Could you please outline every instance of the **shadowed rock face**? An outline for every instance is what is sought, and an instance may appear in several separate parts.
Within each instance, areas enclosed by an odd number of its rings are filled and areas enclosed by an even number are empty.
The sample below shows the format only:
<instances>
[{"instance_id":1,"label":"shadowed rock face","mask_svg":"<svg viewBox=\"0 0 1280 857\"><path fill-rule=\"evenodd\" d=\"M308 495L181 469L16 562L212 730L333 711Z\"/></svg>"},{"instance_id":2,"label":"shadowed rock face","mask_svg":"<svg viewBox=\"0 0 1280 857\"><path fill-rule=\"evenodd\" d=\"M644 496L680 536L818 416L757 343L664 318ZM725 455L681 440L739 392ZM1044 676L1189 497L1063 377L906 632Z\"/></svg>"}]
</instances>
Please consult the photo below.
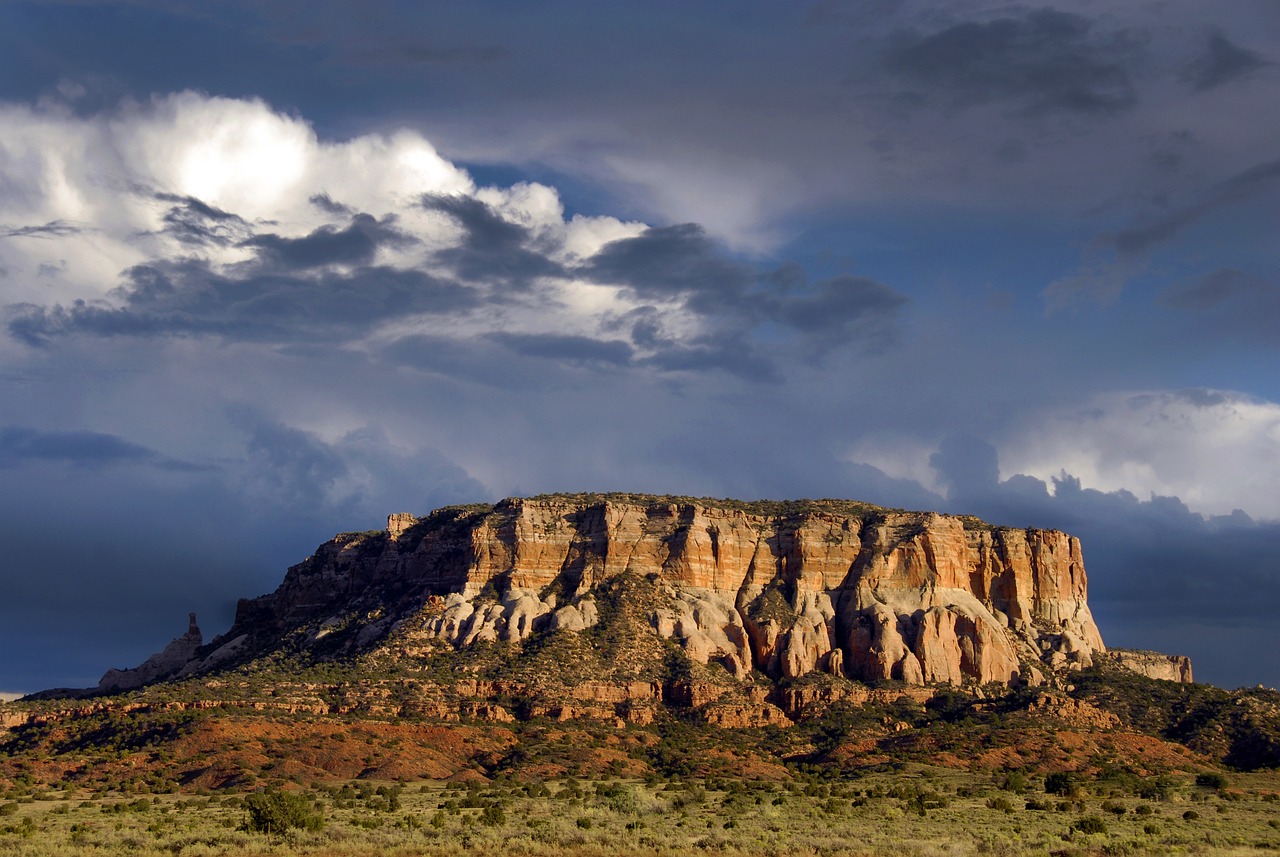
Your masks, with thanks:
<instances>
[{"instance_id":1,"label":"shadowed rock face","mask_svg":"<svg viewBox=\"0 0 1280 857\"><path fill-rule=\"evenodd\" d=\"M138 688L178 672L195 657L203 641L202 634L197 624L195 613L190 613L187 633L170 642L161 652L154 654L137 667L128 669L113 669L106 671L95 691L107 693L115 693Z\"/></svg>"},{"instance_id":2,"label":"shadowed rock face","mask_svg":"<svg viewBox=\"0 0 1280 857\"><path fill-rule=\"evenodd\" d=\"M357 646L371 648L390 633L463 647L482 640L523 641L540 632L579 632L599 622L598 585L630 575L654 583L665 599L648 617L654 637L677 641L692 660L720 663L740 679L757 670L777 679L792 679L816 670L863 680L897 679L910 683L1041 683L1046 673L1086 666L1105 648L1086 603L1087 585L1079 541L1059 531L992 528L973 519L884 509L845 501L751 504L624 495L508 499L492 507L442 509L423 519L392 515L386 533L340 535L290 571L276 593L240 603L234 627L186 667L185 674L207 671L245 651L304 631L315 645L360 613Z\"/></svg>"}]
</instances>

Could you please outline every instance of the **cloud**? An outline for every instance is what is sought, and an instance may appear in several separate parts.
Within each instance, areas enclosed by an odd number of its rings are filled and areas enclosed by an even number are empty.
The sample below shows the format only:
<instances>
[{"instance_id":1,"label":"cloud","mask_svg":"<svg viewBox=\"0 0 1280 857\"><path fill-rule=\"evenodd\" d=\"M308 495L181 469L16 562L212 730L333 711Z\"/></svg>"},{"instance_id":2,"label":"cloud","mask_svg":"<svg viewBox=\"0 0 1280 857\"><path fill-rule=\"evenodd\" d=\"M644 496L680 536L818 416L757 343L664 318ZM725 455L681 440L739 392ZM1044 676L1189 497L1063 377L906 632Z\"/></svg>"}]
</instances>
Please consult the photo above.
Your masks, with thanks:
<instances>
[{"instance_id":1,"label":"cloud","mask_svg":"<svg viewBox=\"0 0 1280 857\"><path fill-rule=\"evenodd\" d=\"M1219 30L1215 28L1209 33L1204 45L1203 53L1187 63L1182 72L1182 78L1197 90L1210 90L1234 81L1270 64L1258 54L1234 44Z\"/></svg>"},{"instance_id":2,"label":"cloud","mask_svg":"<svg viewBox=\"0 0 1280 857\"><path fill-rule=\"evenodd\" d=\"M368 214L356 214L345 228L325 225L300 238L291 238L269 233L258 234L244 240L242 245L257 248L262 257L288 270L306 269L331 265L367 265L373 262L378 250L384 246L403 246L413 243L410 238L397 230L387 221L380 222Z\"/></svg>"},{"instance_id":3,"label":"cloud","mask_svg":"<svg viewBox=\"0 0 1280 857\"><path fill-rule=\"evenodd\" d=\"M732 301L743 294L753 279L750 269L728 258L697 224L687 223L664 227L651 227L640 235L609 242L575 273L589 279L626 286L641 300L666 300L682 297L688 300L690 306L701 311L733 310Z\"/></svg>"},{"instance_id":4,"label":"cloud","mask_svg":"<svg viewBox=\"0 0 1280 857\"><path fill-rule=\"evenodd\" d=\"M37 237L64 237L83 233L83 227L60 220L55 220L44 224L18 227L9 227L0 225L0 238Z\"/></svg>"},{"instance_id":5,"label":"cloud","mask_svg":"<svg viewBox=\"0 0 1280 857\"><path fill-rule=\"evenodd\" d=\"M375 521L390 511L424 512L430 502L468 502L489 497L489 491L460 467L431 446L405 446L392 442L379 427L359 426L328 441L315 432L282 422L254 408L238 406L227 408L228 421L243 433L245 456L238 462L228 464L231 481L251 505L278 513L283 508L332 521ZM441 500L456 496L465 500Z\"/></svg>"},{"instance_id":6,"label":"cloud","mask_svg":"<svg viewBox=\"0 0 1280 857\"><path fill-rule=\"evenodd\" d=\"M969 435L950 435L942 440L938 450L930 456L929 464L938 474L944 486L957 493L967 491L992 489L999 483L999 470L996 449L989 444Z\"/></svg>"},{"instance_id":7,"label":"cloud","mask_svg":"<svg viewBox=\"0 0 1280 857\"><path fill-rule=\"evenodd\" d=\"M153 450L124 440L113 435L88 431L42 431L12 426L0 427L0 467L10 466L26 461L60 462L81 466L96 466L112 464L157 463L162 457Z\"/></svg>"},{"instance_id":8,"label":"cloud","mask_svg":"<svg viewBox=\"0 0 1280 857\"><path fill-rule=\"evenodd\" d=\"M1240 507L1257 516L1280 520L1280 497L1275 493L1273 476L1280 464L1280 404L1231 391L1193 388L1184 390L1097 394L1079 407L1054 408L1021 417L1001 438L1002 456L1014 470L1047 480L1064 469L1100 490L1179 497L1199 513L1225 515Z\"/></svg>"},{"instance_id":9,"label":"cloud","mask_svg":"<svg viewBox=\"0 0 1280 857\"><path fill-rule=\"evenodd\" d=\"M965 21L927 35L904 35L885 57L886 70L922 87L920 98L941 99L960 105L1006 102L1031 115L1047 113L1105 114L1132 108L1138 100L1130 69L1141 53L1142 40L1127 32L1102 33L1095 22L1081 15L1047 9L1021 10L1020 14L983 21Z\"/></svg>"},{"instance_id":10,"label":"cloud","mask_svg":"<svg viewBox=\"0 0 1280 857\"><path fill-rule=\"evenodd\" d=\"M842 274L818 283L812 290L799 295L785 294L765 303L760 310L760 318L773 319L788 325L808 337L819 352L835 345L855 343L865 348L879 348L896 342L898 334L896 323L898 311L911 303L909 298L884 284L868 278Z\"/></svg>"},{"instance_id":11,"label":"cloud","mask_svg":"<svg viewBox=\"0 0 1280 857\"><path fill-rule=\"evenodd\" d=\"M1121 257L1130 257L1146 251L1156 245L1170 241L1186 228L1221 209L1242 203L1272 187L1280 176L1280 158L1255 165L1232 176L1214 186L1199 199L1172 210L1165 215L1148 223L1100 237L1102 242L1113 247Z\"/></svg>"},{"instance_id":12,"label":"cloud","mask_svg":"<svg viewBox=\"0 0 1280 857\"><path fill-rule=\"evenodd\" d=\"M531 232L527 227L507 219L481 200L457 195L425 195L421 202L423 209L444 213L460 224L464 232L462 240L455 245L436 251L435 258L464 280L500 283L509 287L527 288L535 278L562 275L562 268L545 255L530 248Z\"/></svg>"},{"instance_id":13,"label":"cloud","mask_svg":"<svg viewBox=\"0 0 1280 857\"><path fill-rule=\"evenodd\" d=\"M252 232L250 226L240 217L207 204L193 197L161 192L153 195L158 201L174 203L163 216L163 231L183 244L198 246L226 246L243 239Z\"/></svg>"},{"instance_id":14,"label":"cloud","mask_svg":"<svg viewBox=\"0 0 1280 857\"><path fill-rule=\"evenodd\" d=\"M303 246L274 243L269 255L273 262L298 264L299 270L275 272L244 269L221 274L203 261L187 260L136 266L125 273L127 282L116 291L124 306L79 300L68 306L15 305L9 308L8 329L12 336L30 345L44 347L57 338L75 334L107 337L214 336L224 339L265 342L301 342L324 334L345 342L366 334L380 324L410 316L463 314L482 303L474 289L418 271L377 266L313 273L305 269L346 253L352 262L370 254L364 237L348 241L339 235L316 239L312 234Z\"/></svg>"},{"instance_id":15,"label":"cloud","mask_svg":"<svg viewBox=\"0 0 1280 857\"><path fill-rule=\"evenodd\" d=\"M1100 234L1087 246L1080 271L1054 280L1040 293L1050 313L1084 303L1107 304L1118 298L1131 278L1145 267L1147 256L1157 249L1174 241L1190 227L1223 211L1246 203L1273 190L1280 179L1280 160L1270 160L1241 171L1201 192L1198 198L1175 207L1168 207L1162 215L1122 230Z\"/></svg>"},{"instance_id":16,"label":"cloud","mask_svg":"<svg viewBox=\"0 0 1280 857\"><path fill-rule=\"evenodd\" d=\"M572 364L603 364L615 366L624 366L631 362L633 350L630 344L621 340L602 340L584 336L549 334L521 334L494 332L487 337L522 356L557 360Z\"/></svg>"},{"instance_id":17,"label":"cloud","mask_svg":"<svg viewBox=\"0 0 1280 857\"><path fill-rule=\"evenodd\" d=\"M1210 272L1192 282L1168 287L1158 297L1158 304L1178 311L1187 316L1186 335L1202 341L1208 338L1235 345L1253 342L1275 347L1280 345L1280 285L1232 268L1222 268Z\"/></svg>"},{"instance_id":18,"label":"cloud","mask_svg":"<svg viewBox=\"0 0 1280 857\"><path fill-rule=\"evenodd\" d=\"M575 272L582 277L624 286L640 301L675 302L707 321L712 329L681 343L662 336L659 312L649 303L637 308L632 331L639 336L637 344L661 345L661 351L648 358L647 362L667 369L728 368L735 350L746 374L764 378L775 374L766 357L753 356L748 334L759 325L780 325L800 334L804 350L818 357L834 346L849 344L866 349L879 348L896 340L898 311L911 302L906 296L871 278L841 275L810 284L803 271L791 266L767 273L730 257L694 223L650 229L637 236L610 242Z\"/></svg>"}]
</instances>

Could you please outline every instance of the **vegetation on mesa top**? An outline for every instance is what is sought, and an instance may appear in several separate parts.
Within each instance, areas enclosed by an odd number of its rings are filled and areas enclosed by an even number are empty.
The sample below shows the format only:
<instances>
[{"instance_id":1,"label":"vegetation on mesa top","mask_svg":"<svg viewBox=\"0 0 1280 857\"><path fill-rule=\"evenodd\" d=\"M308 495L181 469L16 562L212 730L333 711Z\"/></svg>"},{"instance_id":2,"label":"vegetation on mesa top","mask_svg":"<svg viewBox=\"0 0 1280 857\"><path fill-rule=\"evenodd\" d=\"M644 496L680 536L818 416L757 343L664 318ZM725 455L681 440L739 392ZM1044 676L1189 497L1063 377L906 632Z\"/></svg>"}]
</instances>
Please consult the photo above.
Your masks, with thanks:
<instances>
[{"instance_id":1,"label":"vegetation on mesa top","mask_svg":"<svg viewBox=\"0 0 1280 857\"><path fill-rule=\"evenodd\" d=\"M522 497L509 497L496 504L481 503L448 505L431 511L429 517L445 515L466 517L491 513L504 504L522 500L540 502L556 501L592 505L606 502L638 505L697 506L709 509L734 511L766 518L793 519L812 513L824 513L876 519L889 514L922 515L934 514L928 510L911 510L895 507L886 507L862 501L834 498L771 500L767 499L749 500L681 495L653 494L622 492L555 492ZM971 515L946 515L960 521L967 531L990 531L996 529L1019 529L996 526Z\"/></svg>"},{"instance_id":2,"label":"vegetation on mesa top","mask_svg":"<svg viewBox=\"0 0 1280 857\"><path fill-rule=\"evenodd\" d=\"M696 497L681 495L661 495L621 492L582 492L578 493L555 493L536 495L525 499L536 501L559 501L597 503L610 502L643 505L699 506L711 509L737 511L758 516L782 518L822 511L843 514L857 514L901 512L905 510L887 508L859 501L839 499L758 500L748 501L729 498Z\"/></svg>"}]
</instances>

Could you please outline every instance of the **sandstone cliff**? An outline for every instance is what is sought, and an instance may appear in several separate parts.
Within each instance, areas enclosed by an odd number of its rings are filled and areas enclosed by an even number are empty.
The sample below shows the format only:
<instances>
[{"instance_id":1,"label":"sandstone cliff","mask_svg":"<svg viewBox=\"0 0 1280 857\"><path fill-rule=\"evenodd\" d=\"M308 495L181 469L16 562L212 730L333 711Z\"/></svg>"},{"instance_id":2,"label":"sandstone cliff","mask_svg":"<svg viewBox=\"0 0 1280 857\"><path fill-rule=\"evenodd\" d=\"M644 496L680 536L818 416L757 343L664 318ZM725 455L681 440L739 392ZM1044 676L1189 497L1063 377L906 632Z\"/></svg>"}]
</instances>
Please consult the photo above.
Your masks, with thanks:
<instances>
[{"instance_id":1,"label":"sandstone cliff","mask_svg":"<svg viewBox=\"0 0 1280 857\"><path fill-rule=\"evenodd\" d=\"M748 503L625 495L574 495L505 500L494 506L445 508L422 519L393 514L385 532L339 535L289 571L277 592L240 603L234 627L185 665L183 675L203 673L274 645L290 645L340 657L394 643L397 653L426 655L442 646L465 649L483 643L523 645L534 638L586 632L619 611L600 600L623 584L647 587L645 645L658 653L672 643L694 663L721 665L734 678L794 679L815 671L867 681L898 680L911 684L1041 683L1054 674L1087 666L1105 648L1087 606L1087 584L1079 541L1058 531L995 528L971 518L889 510L847 501Z\"/></svg>"},{"instance_id":2,"label":"sandstone cliff","mask_svg":"<svg viewBox=\"0 0 1280 857\"><path fill-rule=\"evenodd\" d=\"M1119 649L1108 651L1108 658L1123 668L1151 678L1182 683L1192 683L1193 679L1191 663L1188 657L1180 655L1167 655L1156 652Z\"/></svg>"}]
</instances>

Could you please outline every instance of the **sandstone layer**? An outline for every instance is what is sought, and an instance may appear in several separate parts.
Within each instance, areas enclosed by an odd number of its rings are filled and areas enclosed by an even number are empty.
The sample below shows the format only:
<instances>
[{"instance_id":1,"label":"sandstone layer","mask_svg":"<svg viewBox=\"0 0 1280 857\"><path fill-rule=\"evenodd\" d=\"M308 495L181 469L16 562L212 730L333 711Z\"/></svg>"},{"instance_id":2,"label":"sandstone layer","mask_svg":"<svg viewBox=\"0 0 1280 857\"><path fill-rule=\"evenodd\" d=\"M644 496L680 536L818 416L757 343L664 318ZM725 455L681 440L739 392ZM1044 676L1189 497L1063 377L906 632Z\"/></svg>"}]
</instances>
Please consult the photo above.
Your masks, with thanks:
<instances>
[{"instance_id":1,"label":"sandstone layer","mask_svg":"<svg viewBox=\"0 0 1280 857\"><path fill-rule=\"evenodd\" d=\"M748 503L625 495L577 495L504 500L494 506L445 508L421 519L392 514L386 532L339 535L289 571L276 593L240 602L234 627L185 665L183 675L207 672L286 638L318 650L366 651L393 637L405 652L445 645L463 649L485 642L523 644L543 634L581 634L602 621L601 588L622 581L644 581L658 595L645 617L655 650L668 641L698 664L719 664L736 679L792 680L816 671L867 681L897 680L911 684L1038 684L1057 673L1088 666L1105 647L1087 605L1087 583L1079 540L1055 530L995 528L971 518L892 510L846 501Z\"/></svg>"}]
</instances>

